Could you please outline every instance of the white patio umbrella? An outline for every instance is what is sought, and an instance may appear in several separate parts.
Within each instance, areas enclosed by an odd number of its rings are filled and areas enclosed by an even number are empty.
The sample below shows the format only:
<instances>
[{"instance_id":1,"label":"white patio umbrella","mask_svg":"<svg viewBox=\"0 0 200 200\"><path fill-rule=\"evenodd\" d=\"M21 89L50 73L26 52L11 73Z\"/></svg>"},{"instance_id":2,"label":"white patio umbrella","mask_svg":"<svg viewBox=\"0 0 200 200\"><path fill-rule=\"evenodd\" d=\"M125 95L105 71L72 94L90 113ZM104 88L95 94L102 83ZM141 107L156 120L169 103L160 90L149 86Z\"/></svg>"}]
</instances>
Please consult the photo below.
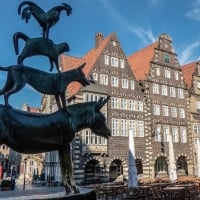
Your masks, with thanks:
<instances>
[{"instance_id":1,"label":"white patio umbrella","mask_svg":"<svg viewBox=\"0 0 200 200\"><path fill-rule=\"evenodd\" d=\"M197 159L197 176L200 177L200 142L198 139L197 141L197 153L196 151Z\"/></svg>"},{"instance_id":2,"label":"white patio umbrella","mask_svg":"<svg viewBox=\"0 0 200 200\"><path fill-rule=\"evenodd\" d=\"M135 148L134 137L133 130L130 130L129 133L129 155L128 164L129 162L128 174L129 178L128 179L128 186L129 188L133 187L137 187L138 185L138 180L136 164L135 157Z\"/></svg>"},{"instance_id":3,"label":"white patio umbrella","mask_svg":"<svg viewBox=\"0 0 200 200\"><path fill-rule=\"evenodd\" d=\"M169 137L169 168L168 166L169 174L169 178L171 182L173 182L177 180L177 177L176 164L174 152L173 142L172 140L172 136L170 132Z\"/></svg>"}]
</instances>

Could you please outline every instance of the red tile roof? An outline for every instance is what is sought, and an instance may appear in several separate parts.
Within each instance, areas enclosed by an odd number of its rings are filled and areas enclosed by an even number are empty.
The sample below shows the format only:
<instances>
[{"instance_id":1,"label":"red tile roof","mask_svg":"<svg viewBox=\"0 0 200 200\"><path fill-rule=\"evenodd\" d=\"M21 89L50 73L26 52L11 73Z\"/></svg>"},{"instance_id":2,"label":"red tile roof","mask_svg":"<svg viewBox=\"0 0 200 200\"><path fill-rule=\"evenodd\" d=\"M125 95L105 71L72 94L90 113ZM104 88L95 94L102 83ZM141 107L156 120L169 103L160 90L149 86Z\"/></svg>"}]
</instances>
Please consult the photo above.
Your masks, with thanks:
<instances>
[{"instance_id":1,"label":"red tile roof","mask_svg":"<svg viewBox=\"0 0 200 200\"><path fill-rule=\"evenodd\" d=\"M29 107L29 111L28 109L29 112L33 112L37 113L41 111L40 110L39 108Z\"/></svg>"},{"instance_id":2,"label":"red tile roof","mask_svg":"<svg viewBox=\"0 0 200 200\"><path fill-rule=\"evenodd\" d=\"M84 56L80 60L80 58L71 57L71 56L62 55L60 59L61 62L63 67L63 71L65 71L77 67L85 62L86 62L86 64L83 70L86 76L88 76L90 73L94 65L108 43L111 39L111 38L116 37L115 34L116 33L111 33L108 37L104 38L98 47L99 48L95 47ZM67 92L68 90L68 98L72 97L78 93L82 86L77 82L72 82L68 87Z\"/></svg>"},{"instance_id":3,"label":"red tile roof","mask_svg":"<svg viewBox=\"0 0 200 200\"><path fill-rule=\"evenodd\" d=\"M192 87L192 77L194 70L195 72L196 65L196 61L195 61L193 62L192 62L182 66L183 75L184 79L184 81L187 85L189 89L190 88Z\"/></svg>"},{"instance_id":4,"label":"red tile roof","mask_svg":"<svg viewBox=\"0 0 200 200\"><path fill-rule=\"evenodd\" d=\"M131 54L133 55L128 56L128 61L131 68L134 74L136 79L139 80L145 80L149 73L150 67L150 63L153 58L154 54L154 50L157 46L158 48L158 42L155 42L150 45L140 50L135 53Z\"/></svg>"}]
</instances>

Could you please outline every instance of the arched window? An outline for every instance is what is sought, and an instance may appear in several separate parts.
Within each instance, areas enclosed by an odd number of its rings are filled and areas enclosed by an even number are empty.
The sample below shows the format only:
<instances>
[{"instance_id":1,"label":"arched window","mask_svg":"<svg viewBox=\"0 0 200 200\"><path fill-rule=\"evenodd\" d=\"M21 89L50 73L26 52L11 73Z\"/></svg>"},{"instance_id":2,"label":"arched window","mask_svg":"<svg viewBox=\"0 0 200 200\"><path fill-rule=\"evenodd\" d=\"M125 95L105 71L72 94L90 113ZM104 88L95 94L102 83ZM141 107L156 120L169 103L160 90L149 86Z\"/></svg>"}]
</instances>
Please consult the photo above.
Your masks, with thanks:
<instances>
[{"instance_id":1,"label":"arched window","mask_svg":"<svg viewBox=\"0 0 200 200\"><path fill-rule=\"evenodd\" d=\"M118 176L123 174L123 168L122 163L119 159L115 159L117 160L114 160L111 164L109 168L109 173L110 181L111 181L115 180Z\"/></svg>"},{"instance_id":2,"label":"arched window","mask_svg":"<svg viewBox=\"0 0 200 200\"><path fill-rule=\"evenodd\" d=\"M185 156L180 156L178 159L176 165L177 163L177 168L178 174L183 175L188 175L188 168L186 158Z\"/></svg>"},{"instance_id":3,"label":"arched window","mask_svg":"<svg viewBox=\"0 0 200 200\"><path fill-rule=\"evenodd\" d=\"M165 53L164 56L164 62L169 63L170 62L170 58L168 53Z\"/></svg>"},{"instance_id":4,"label":"arched window","mask_svg":"<svg viewBox=\"0 0 200 200\"><path fill-rule=\"evenodd\" d=\"M143 174L143 167L142 160L140 159L136 159L136 162L137 174Z\"/></svg>"},{"instance_id":5,"label":"arched window","mask_svg":"<svg viewBox=\"0 0 200 200\"><path fill-rule=\"evenodd\" d=\"M85 167L85 182L90 183L95 183L100 182L100 166L98 161L96 160L92 160L88 162Z\"/></svg>"},{"instance_id":6,"label":"arched window","mask_svg":"<svg viewBox=\"0 0 200 200\"><path fill-rule=\"evenodd\" d=\"M168 170L168 165L165 157L161 156L156 160L155 165L155 176L159 175L161 176L163 175L161 174L166 175Z\"/></svg>"}]
</instances>

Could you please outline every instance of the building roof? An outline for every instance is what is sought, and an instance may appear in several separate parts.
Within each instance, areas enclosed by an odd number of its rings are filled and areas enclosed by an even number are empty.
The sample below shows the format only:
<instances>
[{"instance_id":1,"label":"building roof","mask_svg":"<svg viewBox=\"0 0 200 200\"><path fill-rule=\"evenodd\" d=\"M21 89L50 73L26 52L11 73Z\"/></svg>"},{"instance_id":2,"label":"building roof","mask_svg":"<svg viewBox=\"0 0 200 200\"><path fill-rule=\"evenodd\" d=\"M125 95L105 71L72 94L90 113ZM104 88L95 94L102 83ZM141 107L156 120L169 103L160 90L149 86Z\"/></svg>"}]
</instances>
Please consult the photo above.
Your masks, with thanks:
<instances>
[{"instance_id":1,"label":"building roof","mask_svg":"<svg viewBox=\"0 0 200 200\"><path fill-rule=\"evenodd\" d=\"M154 42L148 46L136 52L129 56L128 57L128 61L131 68L135 76L136 80L145 80L149 73L150 67L150 62L152 61L154 54L154 50L157 46L158 48L158 42Z\"/></svg>"},{"instance_id":2,"label":"building roof","mask_svg":"<svg viewBox=\"0 0 200 200\"><path fill-rule=\"evenodd\" d=\"M192 76L195 70L196 66L196 61L189 63L182 66L183 75L184 79L184 81L187 85L189 89L190 88L192 87Z\"/></svg>"},{"instance_id":3,"label":"building roof","mask_svg":"<svg viewBox=\"0 0 200 200\"><path fill-rule=\"evenodd\" d=\"M108 37L102 39L101 43L97 46L99 47L95 47L91 50L84 56L81 58L77 58L69 56L63 55L60 58L61 64L63 67L63 71L64 71L75 68L79 66L85 62L86 64L84 68L83 67L83 71L87 77L89 75L94 65L108 43L113 37L117 37L115 35L115 33L111 33ZM80 90L82 86L77 82L72 82L68 87L68 98L70 98L77 94L79 90Z\"/></svg>"},{"instance_id":4,"label":"building roof","mask_svg":"<svg viewBox=\"0 0 200 200\"><path fill-rule=\"evenodd\" d=\"M22 107L22 110L30 112L39 113L40 112L40 108L32 107L31 107L26 103L24 103Z\"/></svg>"}]
</instances>

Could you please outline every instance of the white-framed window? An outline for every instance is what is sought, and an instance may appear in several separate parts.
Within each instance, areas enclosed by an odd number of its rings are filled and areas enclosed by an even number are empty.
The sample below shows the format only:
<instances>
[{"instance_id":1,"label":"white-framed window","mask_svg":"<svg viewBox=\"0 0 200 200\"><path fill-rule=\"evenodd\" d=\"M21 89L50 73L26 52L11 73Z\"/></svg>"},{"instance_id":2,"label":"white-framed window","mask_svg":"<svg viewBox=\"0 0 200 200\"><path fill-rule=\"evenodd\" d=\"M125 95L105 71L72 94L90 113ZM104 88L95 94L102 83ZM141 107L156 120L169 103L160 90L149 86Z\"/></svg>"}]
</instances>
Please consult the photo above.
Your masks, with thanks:
<instances>
[{"instance_id":1,"label":"white-framed window","mask_svg":"<svg viewBox=\"0 0 200 200\"><path fill-rule=\"evenodd\" d=\"M179 80L179 73L178 72L174 72L175 74L175 79L178 80Z\"/></svg>"},{"instance_id":2,"label":"white-framed window","mask_svg":"<svg viewBox=\"0 0 200 200\"><path fill-rule=\"evenodd\" d=\"M162 85L161 87L162 91L162 95L167 96L168 96L168 87L166 85Z\"/></svg>"},{"instance_id":3,"label":"white-framed window","mask_svg":"<svg viewBox=\"0 0 200 200\"><path fill-rule=\"evenodd\" d=\"M143 102L141 101L137 101L137 105L136 103L137 106L136 111L138 111L142 112L143 110Z\"/></svg>"},{"instance_id":4,"label":"white-framed window","mask_svg":"<svg viewBox=\"0 0 200 200\"><path fill-rule=\"evenodd\" d=\"M156 67L156 75L159 76L160 76L160 67Z\"/></svg>"},{"instance_id":5,"label":"white-framed window","mask_svg":"<svg viewBox=\"0 0 200 200\"><path fill-rule=\"evenodd\" d=\"M184 98L183 89L179 88L178 89L178 96L181 100L182 99Z\"/></svg>"},{"instance_id":6,"label":"white-framed window","mask_svg":"<svg viewBox=\"0 0 200 200\"><path fill-rule=\"evenodd\" d=\"M144 122L142 121L137 121L137 136L140 137L144 137Z\"/></svg>"},{"instance_id":7,"label":"white-framed window","mask_svg":"<svg viewBox=\"0 0 200 200\"><path fill-rule=\"evenodd\" d=\"M128 80L127 79L123 79L121 80L122 82L122 88L127 89L129 88Z\"/></svg>"},{"instance_id":8,"label":"white-framed window","mask_svg":"<svg viewBox=\"0 0 200 200\"><path fill-rule=\"evenodd\" d=\"M116 46L117 45L116 41L113 41L113 46Z\"/></svg>"},{"instance_id":9,"label":"white-framed window","mask_svg":"<svg viewBox=\"0 0 200 200\"><path fill-rule=\"evenodd\" d=\"M200 139L198 138L194 138L195 148L198 148L198 142L200 146ZM196 150L197 152L197 149Z\"/></svg>"},{"instance_id":10,"label":"white-framed window","mask_svg":"<svg viewBox=\"0 0 200 200\"><path fill-rule=\"evenodd\" d=\"M177 117L177 108L175 107L171 107L171 116L173 117Z\"/></svg>"},{"instance_id":11,"label":"white-framed window","mask_svg":"<svg viewBox=\"0 0 200 200\"><path fill-rule=\"evenodd\" d=\"M161 125L157 125L155 129L155 141L160 142L161 142Z\"/></svg>"},{"instance_id":12,"label":"white-framed window","mask_svg":"<svg viewBox=\"0 0 200 200\"><path fill-rule=\"evenodd\" d=\"M119 81L118 77L116 77L112 76L111 79L111 86L116 87L120 86L119 85Z\"/></svg>"},{"instance_id":13,"label":"white-framed window","mask_svg":"<svg viewBox=\"0 0 200 200\"><path fill-rule=\"evenodd\" d=\"M135 100L130 99L129 104L129 109L132 111L136 110L135 109Z\"/></svg>"},{"instance_id":14,"label":"white-framed window","mask_svg":"<svg viewBox=\"0 0 200 200\"><path fill-rule=\"evenodd\" d=\"M120 59L120 66L123 70L125 66L125 62L124 59Z\"/></svg>"},{"instance_id":15,"label":"white-framed window","mask_svg":"<svg viewBox=\"0 0 200 200\"><path fill-rule=\"evenodd\" d=\"M193 132L196 134L200 134L200 124L193 124L192 128L193 126Z\"/></svg>"},{"instance_id":16,"label":"white-framed window","mask_svg":"<svg viewBox=\"0 0 200 200\"><path fill-rule=\"evenodd\" d=\"M129 130L133 130L133 134L135 138L136 136L136 129L137 125L136 127L136 121L134 120L129 120Z\"/></svg>"},{"instance_id":17,"label":"white-framed window","mask_svg":"<svg viewBox=\"0 0 200 200\"><path fill-rule=\"evenodd\" d=\"M175 87L170 87L170 97L176 97L176 91Z\"/></svg>"},{"instance_id":18,"label":"white-framed window","mask_svg":"<svg viewBox=\"0 0 200 200\"><path fill-rule=\"evenodd\" d=\"M197 88L200 89L200 81L197 81Z\"/></svg>"},{"instance_id":19,"label":"white-framed window","mask_svg":"<svg viewBox=\"0 0 200 200\"><path fill-rule=\"evenodd\" d=\"M156 115L160 115L160 105L158 104L153 104L153 114Z\"/></svg>"},{"instance_id":20,"label":"white-framed window","mask_svg":"<svg viewBox=\"0 0 200 200\"><path fill-rule=\"evenodd\" d=\"M153 93L155 94L159 94L159 84L153 83Z\"/></svg>"},{"instance_id":21,"label":"white-framed window","mask_svg":"<svg viewBox=\"0 0 200 200\"><path fill-rule=\"evenodd\" d=\"M121 136L128 136L128 121L124 119L122 119L121 122Z\"/></svg>"},{"instance_id":22,"label":"white-framed window","mask_svg":"<svg viewBox=\"0 0 200 200\"><path fill-rule=\"evenodd\" d=\"M135 120L129 120L129 129L133 130L134 136L135 137L144 137L144 123L143 121Z\"/></svg>"},{"instance_id":23,"label":"white-framed window","mask_svg":"<svg viewBox=\"0 0 200 200\"><path fill-rule=\"evenodd\" d=\"M111 108L118 109L119 107L118 102L118 98L116 97L111 97Z\"/></svg>"},{"instance_id":24,"label":"white-framed window","mask_svg":"<svg viewBox=\"0 0 200 200\"><path fill-rule=\"evenodd\" d=\"M119 119L113 118L112 119L112 136L119 136Z\"/></svg>"},{"instance_id":25,"label":"white-framed window","mask_svg":"<svg viewBox=\"0 0 200 200\"><path fill-rule=\"evenodd\" d=\"M169 142L169 138L170 130L169 126L163 126L163 138L164 142Z\"/></svg>"},{"instance_id":26,"label":"white-framed window","mask_svg":"<svg viewBox=\"0 0 200 200\"><path fill-rule=\"evenodd\" d=\"M172 136L173 142L178 143L179 142L179 138L178 127L173 126L172 129Z\"/></svg>"},{"instance_id":27,"label":"white-framed window","mask_svg":"<svg viewBox=\"0 0 200 200\"><path fill-rule=\"evenodd\" d=\"M104 55L104 57L105 65L109 65L109 56L108 55Z\"/></svg>"},{"instance_id":28,"label":"white-framed window","mask_svg":"<svg viewBox=\"0 0 200 200\"><path fill-rule=\"evenodd\" d=\"M181 126L180 129L180 137L181 143L187 143L187 138L186 131L186 127Z\"/></svg>"},{"instance_id":29,"label":"white-framed window","mask_svg":"<svg viewBox=\"0 0 200 200\"><path fill-rule=\"evenodd\" d=\"M199 110L200 108L200 101L196 101L196 109Z\"/></svg>"},{"instance_id":30,"label":"white-framed window","mask_svg":"<svg viewBox=\"0 0 200 200\"><path fill-rule=\"evenodd\" d=\"M169 116L169 107L165 105L163 105L162 108L163 116Z\"/></svg>"},{"instance_id":31,"label":"white-framed window","mask_svg":"<svg viewBox=\"0 0 200 200\"><path fill-rule=\"evenodd\" d=\"M134 90L135 88L135 81L134 80L130 80L130 86L131 90Z\"/></svg>"},{"instance_id":32,"label":"white-framed window","mask_svg":"<svg viewBox=\"0 0 200 200\"><path fill-rule=\"evenodd\" d=\"M107 142L106 138L98 136L93 133L92 133L90 129L85 129L83 132L83 141L85 144L92 145L94 144L99 145L106 145L107 143Z\"/></svg>"},{"instance_id":33,"label":"white-framed window","mask_svg":"<svg viewBox=\"0 0 200 200\"><path fill-rule=\"evenodd\" d=\"M183 108L179 108L179 117L181 118L185 118L185 109Z\"/></svg>"},{"instance_id":34,"label":"white-framed window","mask_svg":"<svg viewBox=\"0 0 200 200\"><path fill-rule=\"evenodd\" d=\"M98 74L97 73L93 73L93 78L96 82L98 79Z\"/></svg>"},{"instance_id":35,"label":"white-framed window","mask_svg":"<svg viewBox=\"0 0 200 200\"><path fill-rule=\"evenodd\" d=\"M118 58L114 57L111 57L111 66L116 67L118 67Z\"/></svg>"},{"instance_id":36,"label":"white-framed window","mask_svg":"<svg viewBox=\"0 0 200 200\"><path fill-rule=\"evenodd\" d=\"M171 78L171 75L170 70L166 69L164 70L165 76L165 78Z\"/></svg>"},{"instance_id":37,"label":"white-framed window","mask_svg":"<svg viewBox=\"0 0 200 200\"><path fill-rule=\"evenodd\" d=\"M102 74L100 74L100 84L104 85L108 85L108 75Z\"/></svg>"},{"instance_id":38,"label":"white-framed window","mask_svg":"<svg viewBox=\"0 0 200 200\"><path fill-rule=\"evenodd\" d=\"M121 98L121 109L127 109L127 99Z\"/></svg>"}]
</instances>

